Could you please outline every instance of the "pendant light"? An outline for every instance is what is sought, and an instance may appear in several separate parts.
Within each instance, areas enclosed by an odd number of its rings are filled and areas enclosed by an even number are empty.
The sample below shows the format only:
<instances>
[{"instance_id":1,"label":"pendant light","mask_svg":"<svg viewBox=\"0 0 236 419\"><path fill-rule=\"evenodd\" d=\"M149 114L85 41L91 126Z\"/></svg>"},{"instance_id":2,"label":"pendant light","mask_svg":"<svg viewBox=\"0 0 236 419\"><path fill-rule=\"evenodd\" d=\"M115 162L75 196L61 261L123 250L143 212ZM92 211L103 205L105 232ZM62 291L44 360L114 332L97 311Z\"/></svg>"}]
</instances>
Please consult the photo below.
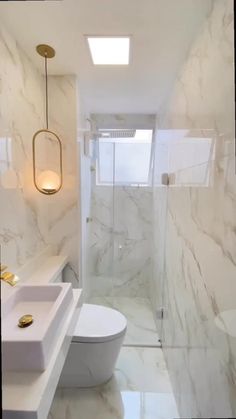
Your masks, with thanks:
<instances>
[{"instance_id":1,"label":"pendant light","mask_svg":"<svg viewBox=\"0 0 236 419\"><path fill-rule=\"evenodd\" d=\"M62 165L62 146L61 141L58 135L54 131L49 130L48 115L48 85L47 62L48 58L53 58L55 55L55 50L51 47L47 45L41 44L36 47L36 50L40 56L44 57L45 69L45 91L46 113L46 128L38 131L34 134L32 142L33 152L33 176L34 184L37 190L42 193L47 195L51 195L57 193L61 189L63 180ZM54 171L50 169L42 171L40 174L37 174L36 163L36 145L37 141L43 141L40 138L43 134L52 141L56 141L59 148L59 155L58 170L59 174Z\"/></svg>"}]
</instances>

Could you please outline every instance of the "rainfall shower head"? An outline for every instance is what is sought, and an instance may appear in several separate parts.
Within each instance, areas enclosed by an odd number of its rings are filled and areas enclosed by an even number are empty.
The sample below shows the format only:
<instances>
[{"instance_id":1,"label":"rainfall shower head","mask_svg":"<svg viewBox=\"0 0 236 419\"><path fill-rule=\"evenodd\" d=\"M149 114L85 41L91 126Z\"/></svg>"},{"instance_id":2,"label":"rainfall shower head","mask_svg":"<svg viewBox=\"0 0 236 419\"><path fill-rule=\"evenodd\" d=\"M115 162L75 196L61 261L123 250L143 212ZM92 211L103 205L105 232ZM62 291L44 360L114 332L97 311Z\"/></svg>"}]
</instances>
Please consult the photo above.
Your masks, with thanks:
<instances>
[{"instance_id":1,"label":"rainfall shower head","mask_svg":"<svg viewBox=\"0 0 236 419\"><path fill-rule=\"evenodd\" d=\"M134 129L100 129L96 134L97 137L100 138L132 138L135 136L136 132L136 130Z\"/></svg>"}]
</instances>

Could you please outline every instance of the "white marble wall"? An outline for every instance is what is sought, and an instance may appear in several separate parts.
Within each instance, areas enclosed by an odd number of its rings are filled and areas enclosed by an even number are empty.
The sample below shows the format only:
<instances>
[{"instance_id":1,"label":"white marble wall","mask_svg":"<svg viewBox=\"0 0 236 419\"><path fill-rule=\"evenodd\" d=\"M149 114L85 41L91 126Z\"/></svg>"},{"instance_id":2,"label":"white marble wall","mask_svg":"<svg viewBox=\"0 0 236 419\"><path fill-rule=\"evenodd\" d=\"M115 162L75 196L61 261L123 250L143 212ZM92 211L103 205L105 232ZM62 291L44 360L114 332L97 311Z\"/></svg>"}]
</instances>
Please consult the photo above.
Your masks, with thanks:
<instances>
[{"instance_id":1,"label":"white marble wall","mask_svg":"<svg viewBox=\"0 0 236 419\"><path fill-rule=\"evenodd\" d=\"M56 245L58 252L69 252L70 266L68 273L72 272L74 277L78 277L78 213L77 209L78 193L76 166L76 137L77 91L75 78L70 76L62 77L49 77L49 95L50 105L49 126L61 136L63 144L64 188L55 196L45 196L36 191L33 184L32 171L32 137L35 132L45 126L44 103L44 87L43 78L33 66L31 62L12 37L1 25L0 38L0 129L1 133L0 137L1 203L0 218L1 260L13 270L23 265L50 244ZM43 147L39 156L45 159L49 157L50 152Z\"/></svg>"},{"instance_id":2,"label":"white marble wall","mask_svg":"<svg viewBox=\"0 0 236 419\"><path fill-rule=\"evenodd\" d=\"M8 33L1 27L0 50L1 61L0 66L1 87L0 108L1 120L0 124L1 136L1 220L1 259L13 269L23 265L27 260L41 250L46 244L47 226L42 221L45 215L45 209L42 196L34 191L32 179L32 166L31 141L33 133L42 126L44 117L43 92L43 86L41 78L32 66L29 60ZM10 168L10 177L16 177L17 181L5 183L4 179L8 176ZM8 157L3 146L7 141Z\"/></svg>"},{"instance_id":3,"label":"white marble wall","mask_svg":"<svg viewBox=\"0 0 236 419\"><path fill-rule=\"evenodd\" d=\"M215 323L215 317L225 310L236 309L236 182L234 144L235 140L234 126L233 29L233 0L213 0L211 13L199 33L177 78L171 95L163 106L162 111L158 116L158 126L161 131L175 135L178 129L178 140L181 145L182 160L178 153L179 165L182 162L182 174L177 185L172 183L167 187L161 186L156 165L155 198L155 282L152 286L156 290L155 307L162 305L167 310L162 325L162 336L164 351L181 417L236 417L236 338L219 330ZM197 157L193 165L188 165L189 149L188 138L196 138L199 142L206 138L212 138L213 149L211 154L206 153L205 163ZM199 161L205 172L209 169L210 176L203 181L199 173ZM169 158L167 159L170 173L181 168L174 168ZM166 147L170 151L176 153L176 143ZM157 153L163 135L156 138ZM196 172L201 180L198 184L190 181L196 178ZM164 264L157 264L164 252Z\"/></svg>"},{"instance_id":4,"label":"white marble wall","mask_svg":"<svg viewBox=\"0 0 236 419\"><path fill-rule=\"evenodd\" d=\"M63 149L63 187L60 192L52 197L48 197L48 212L47 216L48 226L48 241L50 244L57 245L59 253L64 253L69 255L69 264L65 270L65 279L73 282L76 287L79 273L79 245L80 225L79 202L79 150L80 132L78 124L78 114L81 109L77 109L79 104L79 97L76 76L55 76L49 77L50 117L51 126L59 134L62 141Z\"/></svg>"},{"instance_id":5,"label":"white marble wall","mask_svg":"<svg viewBox=\"0 0 236 419\"><path fill-rule=\"evenodd\" d=\"M132 297L147 297L151 271L151 266L152 230L151 226L152 218L152 192L150 188L143 187L101 186L93 186L91 215L92 219L91 225L90 244L89 252L90 256L90 272L92 295L110 295Z\"/></svg>"}]
</instances>

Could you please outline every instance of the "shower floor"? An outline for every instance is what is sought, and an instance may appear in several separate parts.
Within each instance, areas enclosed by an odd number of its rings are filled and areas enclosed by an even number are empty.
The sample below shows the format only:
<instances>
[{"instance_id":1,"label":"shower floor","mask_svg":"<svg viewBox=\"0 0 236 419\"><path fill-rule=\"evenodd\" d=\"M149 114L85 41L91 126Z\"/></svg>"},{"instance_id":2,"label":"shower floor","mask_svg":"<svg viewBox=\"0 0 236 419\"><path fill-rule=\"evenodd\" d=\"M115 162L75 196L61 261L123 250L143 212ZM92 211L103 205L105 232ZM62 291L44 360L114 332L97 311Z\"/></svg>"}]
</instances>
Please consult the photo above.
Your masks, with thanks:
<instances>
[{"instance_id":1,"label":"shower floor","mask_svg":"<svg viewBox=\"0 0 236 419\"><path fill-rule=\"evenodd\" d=\"M124 342L123 346L160 346L159 339L153 316L151 305L150 301L146 298L132 297L91 297L88 302L91 303L104 305L118 310L126 316L128 324L126 336Z\"/></svg>"}]
</instances>

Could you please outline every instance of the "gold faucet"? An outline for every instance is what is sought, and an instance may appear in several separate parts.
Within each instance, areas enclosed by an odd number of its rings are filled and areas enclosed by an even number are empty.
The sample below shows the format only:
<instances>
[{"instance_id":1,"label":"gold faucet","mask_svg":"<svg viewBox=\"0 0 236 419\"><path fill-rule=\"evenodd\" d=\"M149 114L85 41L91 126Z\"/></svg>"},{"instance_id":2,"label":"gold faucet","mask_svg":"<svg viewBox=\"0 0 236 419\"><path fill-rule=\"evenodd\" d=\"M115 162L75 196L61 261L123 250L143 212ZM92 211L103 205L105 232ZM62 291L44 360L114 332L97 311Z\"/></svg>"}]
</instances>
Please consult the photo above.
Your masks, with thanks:
<instances>
[{"instance_id":1,"label":"gold faucet","mask_svg":"<svg viewBox=\"0 0 236 419\"><path fill-rule=\"evenodd\" d=\"M0 280L2 280L12 286L15 286L19 279L15 274L6 271L7 267L8 266L4 265L0 264Z\"/></svg>"}]
</instances>

